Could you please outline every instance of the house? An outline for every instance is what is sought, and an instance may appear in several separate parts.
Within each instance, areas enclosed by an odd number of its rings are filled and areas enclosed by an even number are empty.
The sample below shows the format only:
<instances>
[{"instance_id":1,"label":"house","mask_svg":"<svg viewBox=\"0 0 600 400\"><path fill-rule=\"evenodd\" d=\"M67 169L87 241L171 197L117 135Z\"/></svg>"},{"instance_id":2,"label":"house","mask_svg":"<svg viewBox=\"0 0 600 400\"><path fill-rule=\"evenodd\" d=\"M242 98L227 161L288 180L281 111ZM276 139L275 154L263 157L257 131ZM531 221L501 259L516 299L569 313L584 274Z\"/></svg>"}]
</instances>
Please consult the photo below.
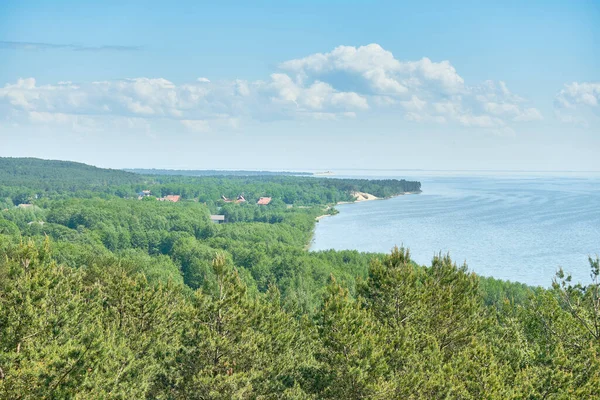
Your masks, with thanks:
<instances>
[{"instance_id":1,"label":"house","mask_svg":"<svg viewBox=\"0 0 600 400\"><path fill-rule=\"evenodd\" d=\"M33 204L19 204L18 207L24 209L32 208L33 206Z\"/></svg>"},{"instance_id":2,"label":"house","mask_svg":"<svg viewBox=\"0 0 600 400\"><path fill-rule=\"evenodd\" d=\"M180 200L181 196L179 195L167 195L167 196L159 198L156 200L161 201L178 202Z\"/></svg>"},{"instance_id":3,"label":"house","mask_svg":"<svg viewBox=\"0 0 600 400\"><path fill-rule=\"evenodd\" d=\"M142 200L145 197L147 197L151 195L151 191L149 190L142 190L142 191L138 193L138 200Z\"/></svg>"},{"instance_id":4,"label":"house","mask_svg":"<svg viewBox=\"0 0 600 400\"><path fill-rule=\"evenodd\" d=\"M268 205L271 201L272 200L271 197L260 197L257 203L259 205Z\"/></svg>"},{"instance_id":5,"label":"house","mask_svg":"<svg viewBox=\"0 0 600 400\"><path fill-rule=\"evenodd\" d=\"M210 219L213 223L222 224L220 223L225 223L225 216L223 215L210 215Z\"/></svg>"},{"instance_id":6,"label":"house","mask_svg":"<svg viewBox=\"0 0 600 400\"><path fill-rule=\"evenodd\" d=\"M224 202L229 203L236 202L234 203L239 203L246 202L246 200L243 195L238 195L235 201L228 198L223 195L222 194L221 198Z\"/></svg>"}]
</instances>

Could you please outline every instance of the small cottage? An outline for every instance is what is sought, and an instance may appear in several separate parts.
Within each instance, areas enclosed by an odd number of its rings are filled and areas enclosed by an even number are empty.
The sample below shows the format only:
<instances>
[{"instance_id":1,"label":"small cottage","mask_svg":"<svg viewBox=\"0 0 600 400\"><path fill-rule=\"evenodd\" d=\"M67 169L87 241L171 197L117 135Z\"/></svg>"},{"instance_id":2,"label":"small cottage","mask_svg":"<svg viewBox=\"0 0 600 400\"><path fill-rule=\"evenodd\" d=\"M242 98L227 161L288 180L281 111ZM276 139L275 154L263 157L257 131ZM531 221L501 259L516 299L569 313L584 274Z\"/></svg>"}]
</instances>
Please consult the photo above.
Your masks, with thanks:
<instances>
[{"instance_id":1,"label":"small cottage","mask_svg":"<svg viewBox=\"0 0 600 400\"><path fill-rule=\"evenodd\" d=\"M177 202L179 201L181 196L179 195L167 195L167 196L159 198L156 200L162 201Z\"/></svg>"},{"instance_id":2,"label":"small cottage","mask_svg":"<svg viewBox=\"0 0 600 400\"><path fill-rule=\"evenodd\" d=\"M272 198L270 197L260 197L257 203L259 205L267 205L271 202Z\"/></svg>"}]
</instances>

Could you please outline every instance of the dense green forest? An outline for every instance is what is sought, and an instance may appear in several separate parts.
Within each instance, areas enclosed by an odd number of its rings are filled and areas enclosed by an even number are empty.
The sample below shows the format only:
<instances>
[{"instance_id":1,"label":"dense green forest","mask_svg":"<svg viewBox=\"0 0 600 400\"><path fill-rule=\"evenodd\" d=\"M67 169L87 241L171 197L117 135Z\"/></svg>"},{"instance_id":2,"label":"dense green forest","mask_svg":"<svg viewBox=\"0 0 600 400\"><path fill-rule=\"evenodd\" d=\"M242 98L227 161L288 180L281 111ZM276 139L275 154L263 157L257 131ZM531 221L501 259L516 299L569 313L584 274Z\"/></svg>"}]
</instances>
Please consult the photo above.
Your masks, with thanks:
<instances>
[{"instance_id":1,"label":"dense green forest","mask_svg":"<svg viewBox=\"0 0 600 400\"><path fill-rule=\"evenodd\" d=\"M360 191L370 193L380 197L387 197L407 192L420 192L420 182L399 180L329 179L309 177L281 176L200 176L140 175L117 170L107 170L71 162L13 158L0 158L0 208L26 203L46 204L43 200L104 197L136 198L141 191L149 189L156 198L172 194L180 195L182 199L202 202L213 208L221 205L222 196L235 199L241 193L249 202L255 202L259 197L272 196L278 205L321 205L353 200L352 192Z\"/></svg>"},{"instance_id":2,"label":"dense green forest","mask_svg":"<svg viewBox=\"0 0 600 400\"><path fill-rule=\"evenodd\" d=\"M0 157L0 185L6 186L34 188L41 191L73 191L84 188L106 187L113 185L133 184L143 181L138 175L118 170L103 169L79 163L66 161L44 160L33 158L8 158Z\"/></svg>"},{"instance_id":3,"label":"dense green forest","mask_svg":"<svg viewBox=\"0 0 600 400\"><path fill-rule=\"evenodd\" d=\"M420 190L420 183L397 180L373 181L284 176L155 176L100 169L79 164L29 159L0 159L0 399L543 399L599 398L600 394L599 259L590 259L592 281L586 286L574 284L560 272L549 289L479 277L440 253L427 267L412 262L409 249L393 249L389 255L341 251L307 252L317 216L333 211L335 202L352 200L352 191L362 191L385 197ZM169 193L182 196L179 202L156 201ZM211 223L209 216L216 213L225 215L225 224ZM223 201L242 194L247 201L238 204ZM269 205L256 205L256 198L273 197ZM138 196L143 189L152 195Z\"/></svg>"}]
</instances>

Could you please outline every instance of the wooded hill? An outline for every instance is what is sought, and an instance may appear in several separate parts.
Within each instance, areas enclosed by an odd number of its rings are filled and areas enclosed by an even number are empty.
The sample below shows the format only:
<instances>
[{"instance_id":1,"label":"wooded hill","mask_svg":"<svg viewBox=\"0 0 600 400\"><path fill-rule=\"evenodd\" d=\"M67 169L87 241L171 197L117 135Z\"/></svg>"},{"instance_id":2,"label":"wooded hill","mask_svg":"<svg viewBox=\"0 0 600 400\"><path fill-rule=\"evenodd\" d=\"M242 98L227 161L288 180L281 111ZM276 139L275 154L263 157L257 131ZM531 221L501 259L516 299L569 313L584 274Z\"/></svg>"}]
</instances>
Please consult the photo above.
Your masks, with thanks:
<instances>
[{"instance_id":1,"label":"wooded hill","mask_svg":"<svg viewBox=\"0 0 600 400\"><path fill-rule=\"evenodd\" d=\"M0 184L6 186L16 186L39 187L40 189L69 190L80 188L89 188L99 186L105 187L111 185L135 184L143 180L140 176L125 171L99 168L85 164L67 161L45 160L34 158L8 158L0 157Z\"/></svg>"}]
</instances>

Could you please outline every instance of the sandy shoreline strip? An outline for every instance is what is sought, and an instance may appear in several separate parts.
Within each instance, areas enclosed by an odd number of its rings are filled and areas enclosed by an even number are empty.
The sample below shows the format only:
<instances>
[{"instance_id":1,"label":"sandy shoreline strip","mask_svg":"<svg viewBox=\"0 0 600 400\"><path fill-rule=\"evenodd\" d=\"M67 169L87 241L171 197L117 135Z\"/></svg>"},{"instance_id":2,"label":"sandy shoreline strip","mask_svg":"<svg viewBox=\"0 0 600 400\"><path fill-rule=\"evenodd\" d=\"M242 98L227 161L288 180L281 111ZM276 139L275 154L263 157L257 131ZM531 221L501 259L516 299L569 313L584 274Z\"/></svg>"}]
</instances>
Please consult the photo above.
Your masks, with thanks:
<instances>
[{"instance_id":1,"label":"sandy shoreline strip","mask_svg":"<svg viewBox=\"0 0 600 400\"><path fill-rule=\"evenodd\" d=\"M406 192L402 193L392 196L381 198L365 192L352 192L351 194L355 197L355 201L347 201L337 202L336 205L345 204L351 204L359 202L378 200L383 200L399 196L410 194L415 194L419 192ZM324 218L333 215L329 214L322 214L324 215L317 216L315 220L318 221ZM330 209L328 206L325 210L326 211Z\"/></svg>"},{"instance_id":2,"label":"sandy shoreline strip","mask_svg":"<svg viewBox=\"0 0 600 400\"><path fill-rule=\"evenodd\" d=\"M355 201L350 201L340 202L336 203L336 205L343 204L350 204L358 202L377 200L380 200L381 198L365 192L352 192L351 195L355 197Z\"/></svg>"},{"instance_id":3,"label":"sandy shoreline strip","mask_svg":"<svg viewBox=\"0 0 600 400\"><path fill-rule=\"evenodd\" d=\"M417 194L421 192L408 192L400 193L396 195L383 198L380 198L368 193L362 192L354 192L352 193L356 198L354 202L339 202L335 205L346 204L352 204L358 202L377 200L383 200L399 196L410 194ZM309 241L305 246L305 250L309 251L312 243L314 239L314 230L316 227L316 223L313 228L313 232ZM315 218L315 221L318 222L323 218L335 215L336 214L323 214ZM332 206L328 206L324 211L328 211Z\"/></svg>"}]
</instances>

